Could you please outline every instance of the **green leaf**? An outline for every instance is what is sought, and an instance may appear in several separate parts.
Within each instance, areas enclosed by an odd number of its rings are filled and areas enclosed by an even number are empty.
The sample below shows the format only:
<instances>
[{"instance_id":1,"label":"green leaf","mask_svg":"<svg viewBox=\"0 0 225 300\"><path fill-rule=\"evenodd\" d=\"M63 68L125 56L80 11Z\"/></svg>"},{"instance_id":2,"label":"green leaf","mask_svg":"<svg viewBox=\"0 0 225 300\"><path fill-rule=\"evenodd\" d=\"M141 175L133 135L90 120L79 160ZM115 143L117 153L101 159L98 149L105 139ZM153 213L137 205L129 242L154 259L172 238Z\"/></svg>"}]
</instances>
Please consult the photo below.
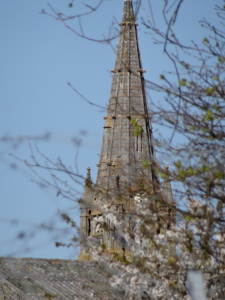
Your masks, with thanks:
<instances>
[{"instance_id":1,"label":"green leaf","mask_svg":"<svg viewBox=\"0 0 225 300\"><path fill-rule=\"evenodd\" d=\"M179 81L179 85L182 86L186 86L186 79L183 79Z\"/></svg>"},{"instance_id":2,"label":"green leaf","mask_svg":"<svg viewBox=\"0 0 225 300\"><path fill-rule=\"evenodd\" d=\"M202 116L202 121L211 121L215 119L211 110L207 110L205 114L205 115Z\"/></svg>"},{"instance_id":3,"label":"green leaf","mask_svg":"<svg viewBox=\"0 0 225 300\"><path fill-rule=\"evenodd\" d=\"M136 125L138 121L136 118L131 118L130 122L132 126L136 126Z\"/></svg>"},{"instance_id":4,"label":"green leaf","mask_svg":"<svg viewBox=\"0 0 225 300\"><path fill-rule=\"evenodd\" d=\"M187 176L190 176L194 174L193 168L192 167L188 167L188 169L186 171Z\"/></svg>"},{"instance_id":5,"label":"green leaf","mask_svg":"<svg viewBox=\"0 0 225 300\"><path fill-rule=\"evenodd\" d=\"M216 171L218 172L215 172L216 177L219 181L220 180L224 179L224 173L220 171Z\"/></svg>"},{"instance_id":6,"label":"green leaf","mask_svg":"<svg viewBox=\"0 0 225 300\"><path fill-rule=\"evenodd\" d=\"M143 130L142 128L138 123L138 119L134 118L133 117L130 121L131 124L134 128L134 133L133 131L134 136L137 136L141 134Z\"/></svg>"},{"instance_id":7,"label":"green leaf","mask_svg":"<svg viewBox=\"0 0 225 300\"><path fill-rule=\"evenodd\" d=\"M142 133L142 127L141 126L137 124L135 127L134 135L137 136Z\"/></svg>"},{"instance_id":8,"label":"green leaf","mask_svg":"<svg viewBox=\"0 0 225 300\"><path fill-rule=\"evenodd\" d=\"M218 56L218 58L217 58L219 62L224 63L225 62L225 58L222 56Z\"/></svg>"},{"instance_id":9,"label":"green leaf","mask_svg":"<svg viewBox=\"0 0 225 300\"><path fill-rule=\"evenodd\" d=\"M179 159L178 161L173 164L179 169L180 167L181 169L181 161Z\"/></svg>"},{"instance_id":10,"label":"green leaf","mask_svg":"<svg viewBox=\"0 0 225 300\"><path fill-rule=\"evenodd\" d=\"M143 168L147 168L146 169L150 167L150 162L146 159L145 158L142 162L142 163Z\"/></svg>"},{"instance_id":11,"label":"green leaf","mask_svg":"<svg viewBox=\"0 0 225 300\"><path fill-rule=\"evenodd\" d=\"M215 104L213 108L218 112L221 112L221 109L219 105L217 104Z\"/></svg>"},{"instance_id":12,"label":"green leaf","mask_svg":"<svg viewBox=\"0 0 225 300\"><path fill-rule=\"evenodd\" d=\"M208 44L209 42L210 41L206 38L204 38L203 40L203 44L204 43Z\"/></svg>"},{"instance_id":13,"label":"green leaf","mask_svg":"<svg viewBox=\"0 0 225 300\"><path fill-rule=\"evenodd\" d=\"M209 87L203 90L207 95L208 96L215 96L215 87Z\"/></svg>"},{"instance_id":14,"label":"green leaf","mask_svg":"<svg viewBox=\"0 0 225 300\"><path fill-rule=\"evenodd\" d=\"M192 219L193 218L189 215L186 215L185 218L186 221L191 221Z\"/></svg>"},{"instance_id":15,"label":"green leaf","mask_svg":"<svg viewBox=\"0 0 225 300\"><path fill-rule=\"evenodd\" d=\"M210 171L210 170L209 166L203 166L202 168L202 172L206 172Z\"/></svg>"}]
</instances>

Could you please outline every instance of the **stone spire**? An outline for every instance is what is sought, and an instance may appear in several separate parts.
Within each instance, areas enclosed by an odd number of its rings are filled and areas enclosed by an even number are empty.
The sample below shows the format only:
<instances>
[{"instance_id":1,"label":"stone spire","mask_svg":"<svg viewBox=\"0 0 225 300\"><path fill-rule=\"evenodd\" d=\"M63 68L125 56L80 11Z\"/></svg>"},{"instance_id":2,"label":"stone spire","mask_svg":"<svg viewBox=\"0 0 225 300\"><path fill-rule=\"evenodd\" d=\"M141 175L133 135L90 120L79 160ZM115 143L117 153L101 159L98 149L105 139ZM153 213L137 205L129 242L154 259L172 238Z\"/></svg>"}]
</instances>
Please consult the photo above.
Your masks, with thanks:
<instances>
[{"instance_id":1,"label":"stone spire","mask_svg":"<svg viewBox=\"0 0 225 300\"><path fill-rule=\"evenodd\" d=\"M99 238L105 250L114 253L119 253L123 256L129 257L129 249L117 243L114 225L104 217L104 213L99 211L105 202L111 210L115 210L117 214L122 215L132 211L134 203L135 195L142 198L142 192L147 191L149 195L153 195L149 201L154 201L154 196L159 192L158 181L154 171L155 163L155 157L150 116L148 110L146 97L145 86L137 36L137 25L131 0L125 0L124 5L116 59L114 70L112 70L112 84L107 113L105 121L102 146L98 168L96 184L92 191L87 184L88 179L85 186L84 201L87 205L81 212L81 231L83 240L89 236ZM86 245L82 245L79 260L85 260L91 257L91 252ZM90 202L90 196L93 191L91 204Z\"/></svg>"},{"instance_id":2,"label":"stone spire","mask_svg":"<svg viewBox=\"0 0 225 300\"><path fill-rule=\"evenodd\" d=\"M114 189L118 184L118 177L120 186L129 188L135 186L135 182L140 178L145 179L149 185L157 181L153 168L155 158L151 124L147 104L144 79L137 36L137 24L135 21L135 17L131 0L125 0L124 5L120 33L119 42L117 51L115 67L112 71L112 84L107 114L105 118L105 122L102 146L97 179L97 185L108 190Z\"/></svg>"}]
</instances>

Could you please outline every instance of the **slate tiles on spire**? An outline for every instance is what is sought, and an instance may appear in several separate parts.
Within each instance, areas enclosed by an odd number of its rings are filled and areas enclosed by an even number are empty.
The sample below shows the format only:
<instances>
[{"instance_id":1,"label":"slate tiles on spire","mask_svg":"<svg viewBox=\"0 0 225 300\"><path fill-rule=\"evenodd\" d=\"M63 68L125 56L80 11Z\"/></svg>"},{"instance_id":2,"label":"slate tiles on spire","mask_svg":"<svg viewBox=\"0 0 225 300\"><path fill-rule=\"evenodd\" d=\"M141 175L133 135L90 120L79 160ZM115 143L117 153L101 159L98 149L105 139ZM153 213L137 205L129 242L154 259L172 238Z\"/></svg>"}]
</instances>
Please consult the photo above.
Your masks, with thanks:
<instances>
[{"instance_id":1,"label":"slate tiles on spire","mask_svg":"<svg viewBox=\"0 0 225 300\"><path fill-rule=\"evenodd\" d=\"M133 9L132 1L124 1L124 5L118 46L116 57L115 67L113 71L112 85L108 107L107 115L105 119L104 133L97 180L97 184L107 189L114 189L117 185L116 178L120 177L120 184L130 186L139 175L144 172L143 167L143 161L147 161L152 164L154 160L154 147L151 132L151 127L146 98L145 87L138 43L137 34L137 26ZM151 170L147 176L151 182L154 177Z\"/></svg>"}]
</instances>

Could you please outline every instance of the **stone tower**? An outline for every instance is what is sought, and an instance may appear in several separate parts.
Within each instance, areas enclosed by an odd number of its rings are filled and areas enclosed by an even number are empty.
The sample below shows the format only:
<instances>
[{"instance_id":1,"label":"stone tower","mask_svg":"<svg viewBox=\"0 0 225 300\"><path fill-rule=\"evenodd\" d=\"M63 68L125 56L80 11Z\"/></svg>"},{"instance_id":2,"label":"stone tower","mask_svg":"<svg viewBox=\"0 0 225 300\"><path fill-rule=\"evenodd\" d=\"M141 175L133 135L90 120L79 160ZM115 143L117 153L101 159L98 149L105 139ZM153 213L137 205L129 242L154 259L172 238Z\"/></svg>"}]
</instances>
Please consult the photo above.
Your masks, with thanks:
<instances>
[{"instance_id":1,"label":"stone tower","mask_svg":"<svg viewBox=\"0 0 225 300\"><path fill-rule=\"evenodd\" d=\"M142 67L137 36L137 25L133 9L132 0L124 0L124 5L122 19L120 26L119 42L116 57L115 67L112 71L112 83L110 96L107 113L105 121L101 153L98 168L97 180L94 186L91 180L90 169L88 171L83 199L81 202L81 221L80 228L82 240L89 236L98 237L106 250L113 252L122 251L113 238L113 230L108 223L106 231L103 225L106 221L99 207L107 203L119 213L124 214L131 211L134 204L134 197L146 191L153 195L157 195L159 191L159 183L154 169L155 165L155 155L150 116L148 111L145 88L145 83L143 75L144 71ZM81 243L81 248L79 260L83 260L88 259L91 255L88 248L85 243Z\"/></svg>"}]
</instances>

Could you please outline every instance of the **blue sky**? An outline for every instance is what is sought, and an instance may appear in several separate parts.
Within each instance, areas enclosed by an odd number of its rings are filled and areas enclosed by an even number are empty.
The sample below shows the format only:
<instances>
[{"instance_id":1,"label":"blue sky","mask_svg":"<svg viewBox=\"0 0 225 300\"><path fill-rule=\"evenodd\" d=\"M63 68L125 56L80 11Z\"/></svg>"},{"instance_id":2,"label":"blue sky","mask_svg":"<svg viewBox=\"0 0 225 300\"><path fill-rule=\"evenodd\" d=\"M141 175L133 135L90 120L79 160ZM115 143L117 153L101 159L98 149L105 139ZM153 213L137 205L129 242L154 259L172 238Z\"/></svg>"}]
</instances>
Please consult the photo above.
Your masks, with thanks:
<instances>
[{"instance_id":1,"label":"blue sky","mask_svg":"<svg viewBox=\"0 0 225 300\"><path fill-rule=\"evenodd\" d=\"M42 188L33 182L35 177L26 166L8 154L10 154L28 161L31 155L30 143L34 148L36 144L40 150L54 161L60 156L63 162L85 176L87 166L91 167L94 179L96 175L96 166L101 145L104 110L87 104L67 85L68 81L81 93L90 100L103 107L107 105L110 91L111 77L110 70L114 67L115 53L109 45L91 42L78 37L61 23L46 15L40 14L41 9L49 10L46 0L1 0L0 5L0 36L1 40L0 55L0 100L1 104L0 117L0 208L0 256L8 255L53 258L76 258L77 253L75 249L55 248L54 241L59 240L67 241L72 232L67 230L66 225L60 221L58 210L64 211L79 222L79 209L75 201L70 201L57 197L55 193ZM177 23L181 37L188 41L192 38L202 40L203 31L197 21L204 17L213 20L215 16L213 5L222 1L202 0L186 0ZM88 35L101 39L108 34L112 20L120 22L123 4L123 0L105 0L97 12L83 20L83 28ZM153 80L158 80L160 74L169 68L167 61L161 49L154 44L141 24L138 28L143 67L147 72L145 78ZM73 14L82 9L78 0L74 2L74 8L68 9L69 0L51 0L51 5L66 14ZM153 6L155 20L161 24L160 1L150 0ZM35 137L44 135L51 132L51 138L47 141L35 140ZM77 157L77 147L73 140L82 140ZM20 139L21 143L11 143L6 140L10 138ZM148 12L141 9L142 17L148 16ZM97 0L85 0L89 4L97 3ZM74 184L76 189L82 193L82 187ZM142 5L148 9L148 0ZM77 22L73 21L69 24L73 26ZM30 137L25 139L20 137Z\"/></svg>"}]
</instances>

